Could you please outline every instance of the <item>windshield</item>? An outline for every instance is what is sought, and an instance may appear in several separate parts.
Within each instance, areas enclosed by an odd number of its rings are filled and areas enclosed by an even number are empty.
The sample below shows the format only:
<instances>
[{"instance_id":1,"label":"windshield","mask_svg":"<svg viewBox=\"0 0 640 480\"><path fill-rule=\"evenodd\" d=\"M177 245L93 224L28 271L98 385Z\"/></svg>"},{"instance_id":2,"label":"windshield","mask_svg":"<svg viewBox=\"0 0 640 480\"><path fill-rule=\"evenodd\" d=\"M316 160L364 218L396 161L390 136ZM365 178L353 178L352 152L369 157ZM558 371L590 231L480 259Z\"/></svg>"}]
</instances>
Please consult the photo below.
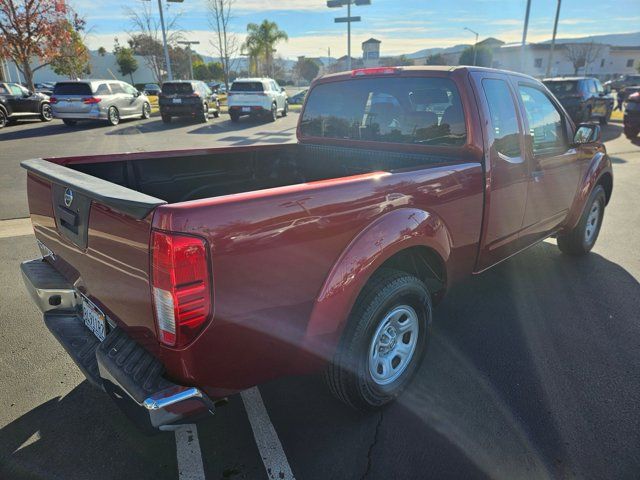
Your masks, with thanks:
<instances>
[{"instance_id":1,"label":"windshield","mask_svg":"<svg viewBox=\"0 0 640 480\"><path fill-rule=\"evenodd\" d=\"M547 87L554 95L559 96L575 93L577 92L577 88L578 82L574 81L551 81L547 82L544 82Z\"/></svg>"},{"instance_id":2,"label":"windshield","mask_svg":"<svg viewBox=\"0 0 640 480\"><path fill-rule=\"evenodd\" d=\"M385 142L457 146L463 145L466 140L465 118L457 89L451 80L444 78L368 78L327 83L318 85L310 92L300 125L302 136L363 140Z\"/></svg>"}]
</instances>

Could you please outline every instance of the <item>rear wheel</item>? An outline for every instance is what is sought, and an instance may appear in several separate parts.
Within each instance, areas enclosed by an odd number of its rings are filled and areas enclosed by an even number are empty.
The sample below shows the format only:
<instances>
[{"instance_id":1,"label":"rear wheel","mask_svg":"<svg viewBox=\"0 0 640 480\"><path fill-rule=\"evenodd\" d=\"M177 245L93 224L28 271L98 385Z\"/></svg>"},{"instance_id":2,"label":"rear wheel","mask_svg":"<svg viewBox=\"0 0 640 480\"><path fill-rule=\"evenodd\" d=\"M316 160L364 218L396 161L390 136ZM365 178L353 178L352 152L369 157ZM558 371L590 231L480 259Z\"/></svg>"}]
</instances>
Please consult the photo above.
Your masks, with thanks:
<instances>
[{"instance_id":1,"label":"rear wheel","mask_svg":"<svg viewBox=\"0 0 640 480\"><path fill-rule=\"evenodd\" d=\"M118 125L120 121L120 117L119 112L116 107L111 106L113 107L109 107L108 112L108 123L112 126L116 126Z\"/></svg>"},{"instance_id":2,"label":"rear wheel","mask_svg":"<svg viewBox=\"0 0 640 480\"><path fill-rule=\"evenodd\" d=\"M162 122L166 124L171 123L172 117L168 115L162 115L161 118L162 118Z\"/></svg>"},{"instance_id":3,"label":"rear wheel","mask_svg":"<svg viewBox=\"0 0 640 480\"><path fill-rule=\"evenodd\" d=\"M606 203L606 196L605 191L602 185L597 185L590 195L578 224L570 232L558 236L557 240L559 249L564 253L577 256L587 254L594 246L598 237L602 222Z\"/></svg>"},{"instance_id":4,"label":"rear wheel","mask_svg":"<svg viewBox=\"0 0 640 480\"><path fill-rule=\"evenodd\" d=\"M74 126L78 123L77 122L76 120L67 119L63 119L63 123L67 126Z\"/></svg>"},{"instance_id":5,"label":"rear wheel","mask_svg":"<svg viewBox=\"0 0 640 480\"><path fill-rule=\"evenodd\" d=\"M141 118L144 119L149 119L151 115L151 107L149 103L146 102L143 104Z\"/></svg>"},{"instance_id":6,"label":"rear wheel","mask_svg":"<svg viewBox=\"0 0 640 480\"><path fill-rule=\"evenodd\" d=\"M203 106L203 111L200 119L200 123L207 123L209 119L209 109L208 104L205 103Z\"/></svg>"},{"instance_id":7,"label":"rear wheel","mask_svg":"<svg viewBox=\"0 0 640 480\"><path fill-rule=\"evenodd\" d=\"M7 124L7 116L4 110L0 109L0 129L4 128Z\"/></svg>"},{"instance_id":8,"label":"rear wheel","mask_svg":"<svg viewBox=\"0 0 640 480\"><path fill-rule=\"evenodd\" d=\"M231 121L235 123L239 121L240 118L238 114L232 112L231 114L230 112L230 117Z\"/></svg>"},{"instance_id":9,"label":"rear wheel","mask_svg":"<svg viewBox=\"0 0 640 480\"><path fill-rule=\"evenodd\" d=\"M275 122L277 119L277 104L275 103L273 103L271 107L271 109L269 119L270 122Z\"/></svg>"},{"instance_id":10,"label":"rear wheel","mask_svg":"<svg viewBox=\"0 0 640 480\"><path fill-rule=\"evenodd\" d=\"M629 127L625 127L624 129L624 133L627 138L631 139L635 138L638 134L640 130L633 128Z\"/></svg>"},{"instance_id":11,"label":"rear wheel","mask_svg":"<svg viewBox=\"0 0 640 480\"><path fill-rule=\"evenodd\" d=\"M51 106L47 103L43 103L40 110L40 117L41 121L45 122L49 122L53 119L53 115Z\"/></svg>"},{"instance_id":12,"label":"rear wheel","mask_svg":"<svg viewBox=\"0 0 640 480\"><path fill-rule=\"evenodd\" d=\"M376 272L361 293L349 318L335 355L325 373L325 379L332 393L343 402L359 410L367 410L381 407L398 397L415 374L423 358L431 328L432 312L430 295L424 283L414 276L400 271L384 269Z\"/></svg>"}]
</instances>

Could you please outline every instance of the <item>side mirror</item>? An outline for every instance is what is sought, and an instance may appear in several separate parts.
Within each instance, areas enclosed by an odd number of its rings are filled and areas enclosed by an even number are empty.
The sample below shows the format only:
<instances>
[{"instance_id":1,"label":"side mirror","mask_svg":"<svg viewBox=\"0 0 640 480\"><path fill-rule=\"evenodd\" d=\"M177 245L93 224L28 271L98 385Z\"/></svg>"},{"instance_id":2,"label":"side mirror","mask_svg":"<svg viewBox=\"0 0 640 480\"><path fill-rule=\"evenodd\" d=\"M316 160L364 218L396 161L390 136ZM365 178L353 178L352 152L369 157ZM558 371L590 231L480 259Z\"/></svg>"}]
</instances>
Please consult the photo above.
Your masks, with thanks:
<instances>
[{"instance_id":1,"label":"side mirror","mask_svg":"<svg viewBox=\"0 0 640 480\"><path fill-rule=\"evenodd\" d=\"M22 95L25 97L30 97L34 95L34 92L30 90L29 90Z\"/></svg>"},{"instance_id":2,"label":"side mirror","mask_svg":"<svg viewBox=\"0 0 640 480\"><path fill-rule=\"evenodd\" d=\"M281 87L280 90L281 93L285 93L285 91L286 91L284 87Z\"/></svg>"},{"instance_id":3,"label":"side mirror","mask_svg":"<svg viewBox=\"0 0 640 480\"><path fill-rule=\"evenodd\" d=\"M573 140L573 145L577 146L601 141L601 130L600 125L583 123L584 124L579 124L575 133Z\"/></svg>"}]
</instances>

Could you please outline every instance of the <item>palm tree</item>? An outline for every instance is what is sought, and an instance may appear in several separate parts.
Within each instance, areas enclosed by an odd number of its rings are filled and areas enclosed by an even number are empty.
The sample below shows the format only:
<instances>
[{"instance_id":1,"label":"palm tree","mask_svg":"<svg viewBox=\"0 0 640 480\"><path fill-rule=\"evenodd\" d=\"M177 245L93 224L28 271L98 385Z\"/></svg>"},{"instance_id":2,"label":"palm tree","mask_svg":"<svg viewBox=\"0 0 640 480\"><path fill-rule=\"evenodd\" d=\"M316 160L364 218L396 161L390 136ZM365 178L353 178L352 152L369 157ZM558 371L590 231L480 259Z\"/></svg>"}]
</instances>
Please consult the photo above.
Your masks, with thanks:
<instances>
[{"instance_id":1,"label":"palm tree","mask_svg":"<svg viewBox=\"0 0 640 480\"><path fill-rule=\"evenodd\" d=\"M259 61L260 57L264 58L265 68L265 73L271 77L273 60L276 49L275 47L279 42L288 40L288 36L285 31L280 30L277 23L265 20L260 24L251 23L247 25L247 29L248 35L244 45L250 58L252 65L258 71Z\"/></svg>"}]
</instances>

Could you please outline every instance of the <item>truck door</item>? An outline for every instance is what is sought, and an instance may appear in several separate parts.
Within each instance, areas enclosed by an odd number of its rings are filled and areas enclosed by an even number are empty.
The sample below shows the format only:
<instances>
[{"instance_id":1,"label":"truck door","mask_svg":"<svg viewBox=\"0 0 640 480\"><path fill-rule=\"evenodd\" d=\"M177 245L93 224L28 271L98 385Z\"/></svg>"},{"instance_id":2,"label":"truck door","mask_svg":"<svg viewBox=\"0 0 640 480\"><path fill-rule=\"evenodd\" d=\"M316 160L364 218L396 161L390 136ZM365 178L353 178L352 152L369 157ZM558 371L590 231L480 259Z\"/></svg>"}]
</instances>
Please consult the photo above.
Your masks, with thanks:
<instances>
[{"instance_id":1,"label":"truck door","mask_svg":"<svg viewBox=\"0 0 640 480\"><path fill-rule=\"evenodd\" d=\"M474 72L471 74L483 121L484 132L487 184L485 211L477 270L483 270L515 253L520 249L519 236L525 211L528 179L528 169L523 152L523 122L518 113L516 94L506 75L486 72Z\"/></svg>"},{"instance_id":2,"label":"truck door","mask_svg":"<svg viewBox=\"0 0 640 480\"><path fill-rule=\"evenodd\" d=\"M526 114L524 118L527 132L525 153L530 173L526 208L521 238L527 245L551 234L565 218L575 197L582 170L586 160L579 150L570 147L570 125L557 104L546 93L541 87L525 80L517 80L518 96L522 111Z\"/></svg>"}]
</instances>

